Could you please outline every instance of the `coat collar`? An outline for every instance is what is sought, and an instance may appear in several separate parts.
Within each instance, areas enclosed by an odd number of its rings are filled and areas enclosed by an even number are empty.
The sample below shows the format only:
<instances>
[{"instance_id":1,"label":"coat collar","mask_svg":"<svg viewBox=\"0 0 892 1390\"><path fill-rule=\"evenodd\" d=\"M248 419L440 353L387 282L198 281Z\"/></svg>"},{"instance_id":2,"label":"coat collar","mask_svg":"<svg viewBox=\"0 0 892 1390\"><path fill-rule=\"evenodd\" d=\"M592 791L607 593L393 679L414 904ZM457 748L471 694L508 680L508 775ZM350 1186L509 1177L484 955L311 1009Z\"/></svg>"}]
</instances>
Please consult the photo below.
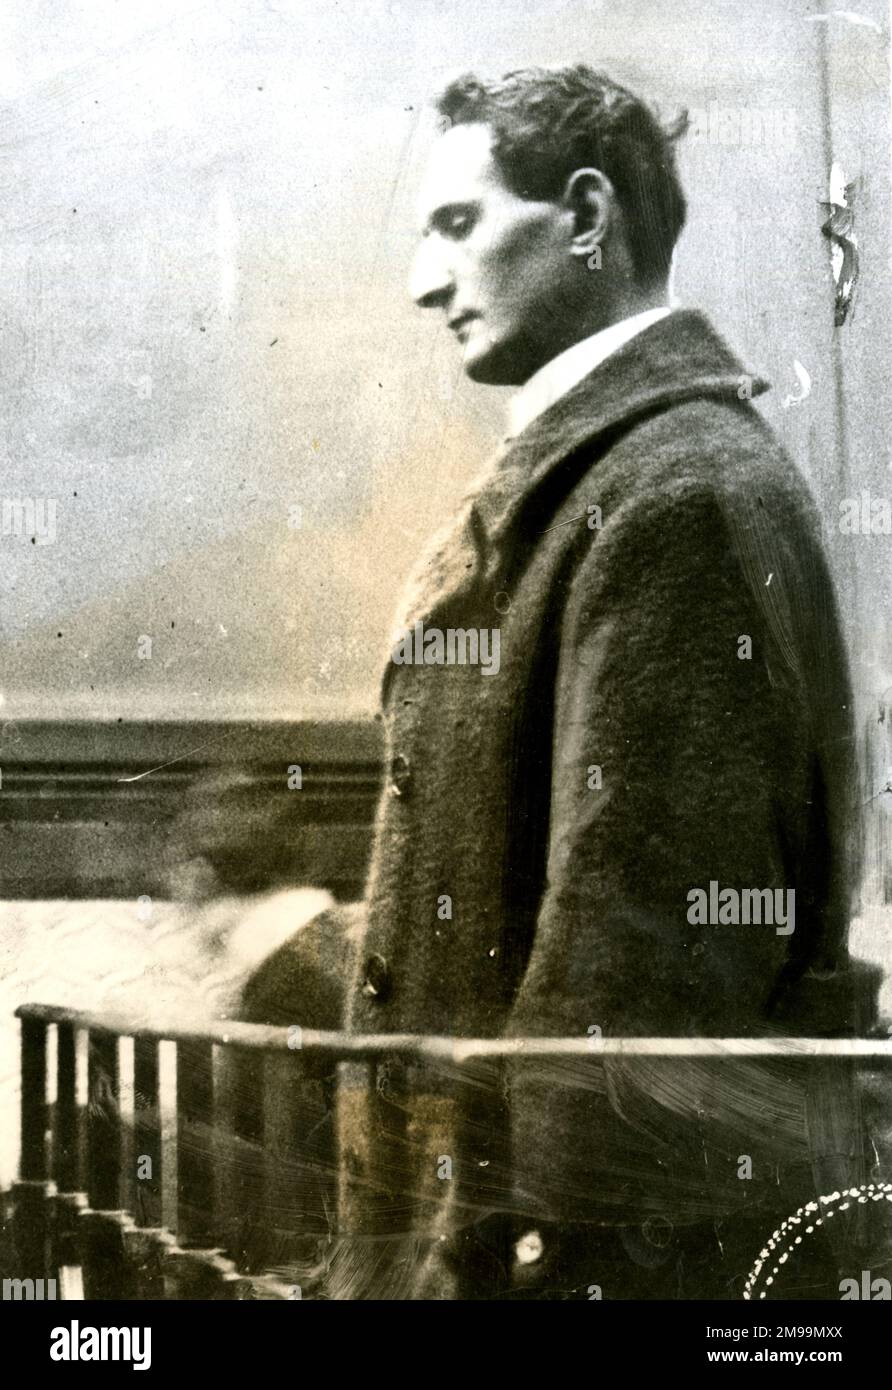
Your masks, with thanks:
<instances>
[{"instance_id":1,"label":"coat collar","mask_svg":"<svg viewBox=\"0 0 892 1390\"><path fill-rule=\"evenodd\" d=\"M500 541L533 494L548 481L566 491L574 480L560 477L562 468L590 467L593 444L606 448L611 434L634 423L638 418L686 400L707 397L738 403L742 383L747 385L746 397L759 395L769 388L764 380L746 372L701 313L679 309L643 331L601 363L513 439L505 442L482 480L467 494L459 514L434 540L403 596L395 633L406 633L419 618L428 623L436 612L481 581L489 583L500 570L502 558ZM386 700L394 667L391 660L385 670L383 693Z\"/></svg>"},{"instance_id":2,"label":"coat collar","mask_svg":"<svg viewBox=\"0 0 892 1390\"><path fill-rule=\"evenodd\" d=\"M640 417L690 399L709 397L732 401L760 395L770 388L765 380L746 371L700 311L676 310L639 334L604 361L504 447L491 474L476 492L473 507L489 541L494 543L524 503L554 469L577 451ZM744 397L739 394L742 384L748 386Z\"/></svg>"},{"instance_id":3,"label":"coat collar","mask_svg":"<svg viewBox=\"0 0 892 1390\"><path fill-rule=\"evenodd\" d=\"M541 366L515 393L507 405L512 437L518 435L538 416L574 387L604 361L638 334L670 313L672 308L665 305L646 310L613 323L578 341Z\"/></svg>"}]
</instances>

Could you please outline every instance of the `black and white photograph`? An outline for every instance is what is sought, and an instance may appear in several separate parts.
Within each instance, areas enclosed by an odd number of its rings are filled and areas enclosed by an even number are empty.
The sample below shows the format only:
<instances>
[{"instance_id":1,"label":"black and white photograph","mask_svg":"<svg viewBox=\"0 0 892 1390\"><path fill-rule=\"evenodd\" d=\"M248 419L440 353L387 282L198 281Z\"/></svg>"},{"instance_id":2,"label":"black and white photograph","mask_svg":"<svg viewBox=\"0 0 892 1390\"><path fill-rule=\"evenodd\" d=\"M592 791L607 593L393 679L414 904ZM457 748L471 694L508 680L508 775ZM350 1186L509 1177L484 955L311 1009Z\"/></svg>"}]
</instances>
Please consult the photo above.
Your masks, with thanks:
<instances>
[{"instance_id":1,"label":"black and white photograph","mask_svg":"<svg viewBox=\"0 0 892 1390\"><path fill-rule=\"evenodd\" d=\"M6 1334L24 1303L54 1304L35 1360L152 1365L150 1324L160 1303L599 1302L585 1325L609 1328L609 1304L641 1304L636 1324L701 1303L688 1361L843 1362L842 1304L892 1300L892 14L881 0L835 9L829 0L515 0L489 8L463 0L38 0L10 0L0 19L0 1274ZM312 1308L268 1319L310 1340L322 1335Z\"/></svg>"}]
</instances>

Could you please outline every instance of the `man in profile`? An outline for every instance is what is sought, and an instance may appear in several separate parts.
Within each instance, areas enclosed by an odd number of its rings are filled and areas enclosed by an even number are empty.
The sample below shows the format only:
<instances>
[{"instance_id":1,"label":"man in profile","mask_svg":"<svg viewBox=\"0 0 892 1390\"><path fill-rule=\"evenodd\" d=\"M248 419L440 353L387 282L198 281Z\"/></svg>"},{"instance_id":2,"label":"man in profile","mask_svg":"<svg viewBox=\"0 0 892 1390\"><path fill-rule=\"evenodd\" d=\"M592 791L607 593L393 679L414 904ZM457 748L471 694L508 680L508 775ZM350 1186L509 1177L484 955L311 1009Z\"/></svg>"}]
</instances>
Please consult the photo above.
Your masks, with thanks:
<instances>
[{"instance_id":1,"label":"man in profile","mask_svg":"<svg viewBox=\"0 0 892 1390\"><path fill-rule=\"evenodd\" d=\"M407 592L383 686L388 764L361 930L352 925L344 1001L318 985L319 933L311 923L254 981L248 1016L378 1033L492 1037L610 1038L844 1034L862 1026L845 942L856 863L851 705L846 658L815 512L803 481L751 403L768 385L743 368L700 312L670 306L668 275L686 210L672 149L676 137L640 99L599 72L579 66L453 81L438 101L443 124L422 193L421 238L410 281L416 303L441 315L474 382L513 387L507 439L427 554ZM861 1152L846 1079L834 1081L831 1128L816 1067L648 1058L467 1068L387 1064L373 1093L343 1080L338 1101L341 1233L332 1296L735 1298L770 1231L822 1181L851 1180ZM500 669L438 658L438 633L499 633ZM780 1296L835 1288L834 1262L824 1250L808 1275L792 1267Z\"/></svg>"}]
</instances>

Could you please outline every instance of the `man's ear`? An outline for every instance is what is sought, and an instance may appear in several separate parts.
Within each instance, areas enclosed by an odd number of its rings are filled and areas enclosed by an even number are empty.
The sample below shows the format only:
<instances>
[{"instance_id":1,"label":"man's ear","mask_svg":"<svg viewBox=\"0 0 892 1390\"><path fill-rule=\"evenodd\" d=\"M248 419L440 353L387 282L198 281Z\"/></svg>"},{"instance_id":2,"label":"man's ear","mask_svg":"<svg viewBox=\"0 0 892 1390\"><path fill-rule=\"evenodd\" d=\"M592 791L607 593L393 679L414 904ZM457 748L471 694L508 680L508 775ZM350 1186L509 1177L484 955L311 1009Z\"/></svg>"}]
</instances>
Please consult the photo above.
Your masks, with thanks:
<instances>
[{"instance_id":1,"label":"man's ear","mask_svg":"<svg viewBox=\"0 0 892 1390\"><path fill-rule=\"evenodd\" d=\"M562 201L573 217L573 238L570 253L577 258L587 258L603 244L611 224L615 200L613 185L606 175L596 168L584 168L575 171L568 180L564 190Z\"/></svg>"}]
</instances>

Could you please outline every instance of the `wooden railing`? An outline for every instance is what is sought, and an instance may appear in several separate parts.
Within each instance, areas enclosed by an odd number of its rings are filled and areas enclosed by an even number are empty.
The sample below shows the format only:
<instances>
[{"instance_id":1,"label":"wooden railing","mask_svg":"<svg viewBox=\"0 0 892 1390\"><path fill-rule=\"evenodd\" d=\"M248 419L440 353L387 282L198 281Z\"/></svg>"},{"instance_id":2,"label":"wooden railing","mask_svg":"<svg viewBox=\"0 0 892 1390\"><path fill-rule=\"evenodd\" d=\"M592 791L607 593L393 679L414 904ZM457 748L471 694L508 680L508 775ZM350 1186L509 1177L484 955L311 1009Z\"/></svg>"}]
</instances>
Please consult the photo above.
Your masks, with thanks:
<instances>
[{"instance_id":1,"label":"wooden railing","mask_svg":"<svg viewBox=\"0 0 892 1390\"><path fill-rule=\"evenodd\" d=\"M191 1028L179 1024L148 1026L132 1018L27 1003L16 1010L21 1023L21 1164L14 1193L13 1234L17 1277L60 1279L63 1289L86 1298L312 1298L313 1269L297 1283L283 1272L296 1249L306 1265L307 1247L320 1233L313 1216L328 1220L335 1203L335 1173L317 1174L312 1200L300 1206L308 1228L283 1222L299 1172L295 1152L309 1119L319 1119L324 1074L349 1067L351 1086L376 1086L376 1066L384 1057L461 1066L476 1060L632 1057L762 1058L891 1060L892 1040L777 1038L736 1039L626 1038L457 1039L416 1035L359 1035L222 1022ZM246 1241L238 1233L239 1217L255 1232L275 1239ZM175 1103L165 1082L165 1070L175 1076Z\"/></svg>"}]
</instances>

